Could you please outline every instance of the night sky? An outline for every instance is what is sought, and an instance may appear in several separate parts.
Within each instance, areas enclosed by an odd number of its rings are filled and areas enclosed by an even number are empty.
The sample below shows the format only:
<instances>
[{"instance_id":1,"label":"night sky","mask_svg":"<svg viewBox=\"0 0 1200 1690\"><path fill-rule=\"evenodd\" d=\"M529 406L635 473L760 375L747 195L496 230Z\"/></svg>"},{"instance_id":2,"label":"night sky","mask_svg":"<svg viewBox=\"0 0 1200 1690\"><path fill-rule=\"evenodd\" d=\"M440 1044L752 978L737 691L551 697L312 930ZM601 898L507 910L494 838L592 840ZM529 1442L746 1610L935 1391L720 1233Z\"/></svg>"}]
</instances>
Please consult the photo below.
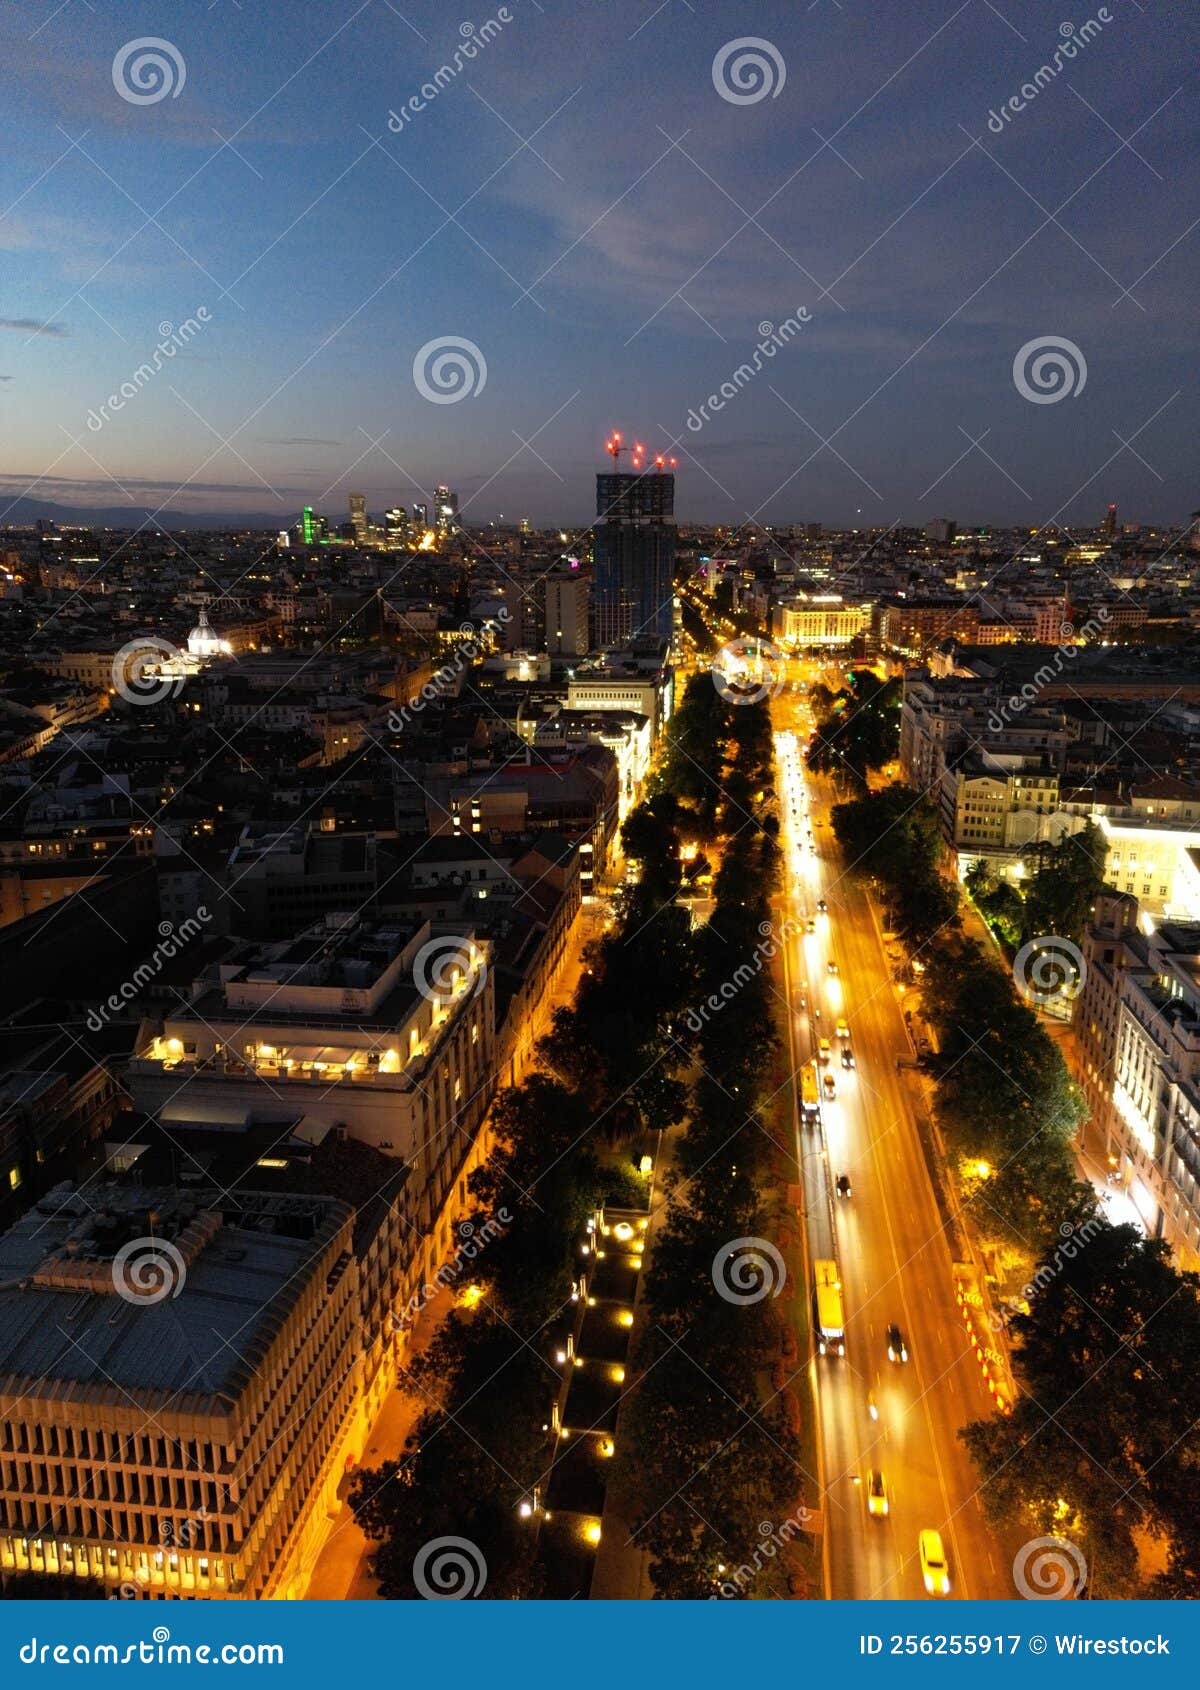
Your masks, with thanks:
<instances>
[{"instance_id":1,"label":"night sky","mask_svg":"<svg viewBox=\"0 0 1200 1690\"><path fill-rule=\"evenodd\" d=\"M1178 522L1200 503L1195 368L1200 189L1195 166L1197 9L1122 1L1049 6L1030 0L823 0L753 5L694 0L509 0L468 14L491 37L416 110L407 105L462 43L466 14L426 0L156 0L21 0L0 13L0 85L7 123L0 173L0 488L48 502L260 515L271 528L290 523L304 498L343 521L348 490L366 491L372 512L417 498L442 479L460 491L466 521L586 522L605 434L617 427L679 457L677 511L682 519L868 526L954 516L962 523L1096 523L1110 499L1126 520ZM1013 361L1026 344L1068 340L1065 396L1039 404L1019 392ZM687 426L767 332L804 309L810 320L708 420ZM446 338L468 342L462 397L413 380L421 349ZM119 91L121 49L144 37L167 42L168 92L150 82ZM109 418L96 409L190 316L200 329ZM1090 36L1009 120L994 115L1086 24Z\"/></svg>"}]
</instances>

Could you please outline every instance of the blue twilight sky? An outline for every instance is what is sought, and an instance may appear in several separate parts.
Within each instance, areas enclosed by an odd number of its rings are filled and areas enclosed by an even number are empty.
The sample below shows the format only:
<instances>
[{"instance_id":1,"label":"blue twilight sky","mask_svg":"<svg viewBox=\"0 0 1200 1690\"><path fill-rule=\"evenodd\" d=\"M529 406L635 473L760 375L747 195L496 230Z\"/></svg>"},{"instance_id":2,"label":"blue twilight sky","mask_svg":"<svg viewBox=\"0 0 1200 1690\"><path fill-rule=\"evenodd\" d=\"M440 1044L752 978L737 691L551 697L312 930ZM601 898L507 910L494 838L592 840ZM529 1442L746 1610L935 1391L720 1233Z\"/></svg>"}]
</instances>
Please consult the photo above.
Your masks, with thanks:
<instances>
[{"instance_id":1,"label":"blue twilight sky","mask_svg":"<svg viewBox=\"0 0 1200 1690\"><path fill-rule=\"evenodd\" d=\"M273 526L292 520L303 498L343 520L349 489L379 510L449 481L472 520L587 521L604 437L614 427L679 457L677 509L683 519L761 522L1093 522L1112 498L1125 519L1178 521L1199 504L1195 302L1200 223L1195 70L1200 9L1132 0L792 0L511 0L464 9L422 0L19 0L0 11L0 94L7 121L0 171L0 512L18 494L63 503L260 514ZM413 360L444 336L467 342L466 396L436 404L418 390ZM1034 404L1013 380L1019 350L1049 336L1067 341L1064 398ZM700 407L753 356L761 332L804 307L810 320L710 417ZM200 330L111 416L101 407L189 316ZM404 108L443 64L452 69L421 109ZM454 48L491 21L488 41L454 65ZM1048 64L1022 111L1000 112ZM170 93L143 64L157 50Z\"/></svg>"}]
</instances>

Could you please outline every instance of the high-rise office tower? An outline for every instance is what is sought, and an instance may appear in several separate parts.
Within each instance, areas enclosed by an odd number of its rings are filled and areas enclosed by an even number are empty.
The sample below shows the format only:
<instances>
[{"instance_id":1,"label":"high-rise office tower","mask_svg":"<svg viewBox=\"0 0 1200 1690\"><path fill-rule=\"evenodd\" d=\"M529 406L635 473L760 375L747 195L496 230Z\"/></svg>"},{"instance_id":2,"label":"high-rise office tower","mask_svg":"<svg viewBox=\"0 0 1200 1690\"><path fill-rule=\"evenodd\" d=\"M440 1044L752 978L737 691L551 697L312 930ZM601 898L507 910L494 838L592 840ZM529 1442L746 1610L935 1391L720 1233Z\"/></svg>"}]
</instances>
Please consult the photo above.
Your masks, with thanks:
<instances>
[{"instance_id":1,"label":"high-rise office tower","mask_svg":"<svg viewBox=\"0 0 1200 1690\"><path fill-rule=\"evenodd\" d=\"M301 519L296 531L300 543L304 545L326 544L328 540L328 523L326 518L314 512L312 507L306 505L303 509Z\"/></svg>"},{"instance_id":2,"label":"high-rise office tower","mask_svg":"<svg viewBox=\"0 0 1200 1690\"><path fill-rule=\"evenodd\" d=\"M669 473L614 472L597 474L597 515L593 530L595 569L595 642L600 647L622 644L639 637L671 638L673 618L673 570L675 557L674 476Z\"/></svg>"},{"instance_id":3,"label":"high-rise office tower","mask_svg":"<svg viewBox=\"0 0 1200 1690\"><path fill-rule=\"evenodd\" d=\"M412 510L412 524L417 534L418 540L428 527L428 509L424 503L414 503Z\"/></svg>"},{"instance_id":4,"label":"high-rise office tower","mask_svg":"<svg viewBox=\"0 0 1200 1690\"><path fill-rule=\"evenodd\" d=\"M349 494L349 510L350 524L353 529L355 542L360 545L365 544L368 538L368 526L365 494L353 492Z\"/></svg>"},{"instance_id":5,"label":"high-rise office tower","mask_svg":"<svg viewBox=\"0 0 1200 1690\"><path fill-rule=\"evenodd\" d=\"M1117 506L1113 503L1108 506L1102 529L1104 536L1110 539L1115 537L1117 532Z\"/></svg>"},{"instance_id":6,"label":"high-rise office tower","mask_svg":"<svg viewBox=\"0 0 1200 1690\"><path fill-rule=\"evenodd\" d=\"M443 485L435 489L434 503L435 525L439 533L449 533L457 526L458 516L458 495Z\"/></svg>"}]
</instances>

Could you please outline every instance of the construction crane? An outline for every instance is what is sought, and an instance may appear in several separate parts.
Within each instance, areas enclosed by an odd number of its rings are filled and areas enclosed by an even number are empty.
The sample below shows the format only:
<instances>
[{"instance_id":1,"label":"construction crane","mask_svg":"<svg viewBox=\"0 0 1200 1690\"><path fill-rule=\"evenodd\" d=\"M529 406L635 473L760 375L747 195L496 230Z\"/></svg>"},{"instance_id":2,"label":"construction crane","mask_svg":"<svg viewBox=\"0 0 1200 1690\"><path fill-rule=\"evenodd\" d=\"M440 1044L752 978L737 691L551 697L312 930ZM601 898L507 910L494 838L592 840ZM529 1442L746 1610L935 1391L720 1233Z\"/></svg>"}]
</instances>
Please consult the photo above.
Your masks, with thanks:
<instances>
[{"instance_id":1,"label":"construction crane","mask_svg":"<svg viewBox=\"0 0 1200 1690\"><path fill-rule=\"evenodd\" d=\"M605 443L605 450L618 464L621 453L631 453L631 467L636 471L641 471L646 460L646 450L642 443L636 441L632 446L624 445L622 434L614 432ZM658 470L677 467L677 460L673 457L668 458L660 454L653 457L653 466Z\"/></svg>"}]
</instances>

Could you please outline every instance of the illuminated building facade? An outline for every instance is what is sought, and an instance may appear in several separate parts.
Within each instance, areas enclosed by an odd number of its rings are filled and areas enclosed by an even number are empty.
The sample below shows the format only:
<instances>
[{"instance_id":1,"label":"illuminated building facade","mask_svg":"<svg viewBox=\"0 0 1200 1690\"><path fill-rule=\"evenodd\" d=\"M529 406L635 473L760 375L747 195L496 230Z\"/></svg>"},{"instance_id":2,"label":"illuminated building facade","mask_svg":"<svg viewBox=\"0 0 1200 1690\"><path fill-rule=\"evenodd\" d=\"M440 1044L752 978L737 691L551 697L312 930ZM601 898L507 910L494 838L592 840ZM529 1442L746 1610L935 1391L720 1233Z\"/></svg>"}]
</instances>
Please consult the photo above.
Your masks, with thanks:
<instances>
[{"instance_id":1,"label":"illuminated building facade","mask_svg":"<svg viewBox=\"0 0 1200 1690\"><path fill-rule=\"evenodd\" d=\"M856 638L868 632L871 625L873 607L869 604L847 604L837 595L818 595L808 599L802 599L777 605L773 614L773 636L784 646L792 648L847 646Z\"/></svg>"},{"instance_id":2,"label":"illuminated building facade","mask_svg":"<svg viewBox=\"0 0 1200 1690\"><path fill-rule=\"evenodd\" d=\"M151 1115L173 1108L180 1119L197 1120L205 1108L234 1109L256 1118L303 1116L314 1130L341 1128L359 1141L405 1160L423 1181L446 1139L468 1141L481 1118L494 1062L493 984L487 964L487 945L470 934L436 935L428 921L415 929L376 925L333 914L294 939L265 943L215 977L198 980L190 998L156 1024L143 1024L129 1074L137 1105Z\"/></svg>"},{"instance_id":3,"label":"illuminated building facade","mask_svg":"<svg viewBox=\"0 0 1200 1690\"><path fill-rule=\"evenodd\" d=\"M297 1595L295 1572L315 1556L336 1497L358 1384L358 1275L352 1251L352 1209L331 1199L239 1191L237 1197L113 1185L90 1187L87 1199L58 1187L0 1238L0 1568L103 1584L110 1595L219 1599ZM133 1265L155 1261L155 1295Z\"/></svg>"},{"instance_id":4,"label":"illuminated building facade","mask_svg":"<svg viewBox=\"0 0 1200 1690\"><path fill-rule=\"evenodd\" d=\"M1084 982L1075 1006L1074 1026L1082 1067L1079 1075L1093 1112L1083 1142L1105 1165L1134 1206L1150 1237L1162 1236L1175 1248L1183 1268L1200 1268L1200 923L1168 923L1140 932L1137 900L1113 893L1097 900L1093 922L1084 938Z\"/></svg>"}]
</instances>

